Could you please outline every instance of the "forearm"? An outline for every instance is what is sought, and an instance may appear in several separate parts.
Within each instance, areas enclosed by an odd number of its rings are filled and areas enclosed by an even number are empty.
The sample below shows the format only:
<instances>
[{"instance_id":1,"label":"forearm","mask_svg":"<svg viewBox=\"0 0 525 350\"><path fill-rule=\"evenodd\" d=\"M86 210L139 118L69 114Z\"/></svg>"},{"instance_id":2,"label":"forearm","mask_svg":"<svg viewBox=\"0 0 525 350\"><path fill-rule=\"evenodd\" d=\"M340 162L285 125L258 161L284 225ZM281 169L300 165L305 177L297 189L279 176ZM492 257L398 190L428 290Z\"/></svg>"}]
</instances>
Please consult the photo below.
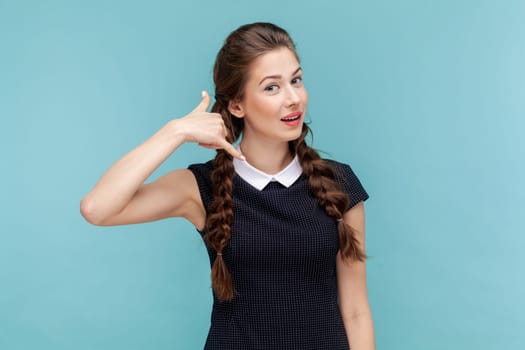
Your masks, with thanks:
<instances>
[{"instance_id":1,"label":"forearm","mask_svg":"<svg viewBox=\"0 0 525 350\"><path fill-rule=\"evenodd\" d=\"M184 138L177 128L177 122L174 120L169 122L146 141L128 153L109 168L99 180L93 189L82 199L81 206L82 213L92 222L101 222L106 218L119 213L129 202L138 189L151 174L184 142Z\"/></svg>"},{"instance_id":2,"label":"forearm","mask_svg":"<svg viewBox=\"0 0 525 350\"><path fill-rule=\"evenodd\" d=\"M373 321L372 317L371 312L367 311L353 316L348 318L344 320L344 323L351 349L354 350L375 350L375 339L373 325Z\"/></svg>"}]
</instances>

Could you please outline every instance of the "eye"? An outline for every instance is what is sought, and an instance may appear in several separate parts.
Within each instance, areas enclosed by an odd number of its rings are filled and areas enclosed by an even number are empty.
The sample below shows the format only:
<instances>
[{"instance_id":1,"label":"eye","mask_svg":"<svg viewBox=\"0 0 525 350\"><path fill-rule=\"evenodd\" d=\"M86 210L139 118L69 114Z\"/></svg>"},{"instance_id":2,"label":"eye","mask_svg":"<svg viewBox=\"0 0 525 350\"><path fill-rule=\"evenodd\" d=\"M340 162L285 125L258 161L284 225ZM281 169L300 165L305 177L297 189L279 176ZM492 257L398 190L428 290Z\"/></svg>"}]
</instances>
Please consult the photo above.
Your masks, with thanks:
<instances>
[{"instance_id":1,"label":"eye","mask_svg":"<svg viewBox=\"0 0 525 350\"><path fill-rule=\"evenodd\" d=\"M298 76L300 77L297 77L293 78L291 82L293 85L297 85L302 83L303 79L302 81L302 77Z\"/></svg>"},{"instance_id":2,"label":"eye","mask_svg":"<svg viewBox=\"0 0 525 350\"><path fill-rule=\"evenodd\" d=\"M264 90L266 91L273 92L277 91L279 87L278 86L274 84L274 85L267 86Z\"/></svg>"}]
</instances>

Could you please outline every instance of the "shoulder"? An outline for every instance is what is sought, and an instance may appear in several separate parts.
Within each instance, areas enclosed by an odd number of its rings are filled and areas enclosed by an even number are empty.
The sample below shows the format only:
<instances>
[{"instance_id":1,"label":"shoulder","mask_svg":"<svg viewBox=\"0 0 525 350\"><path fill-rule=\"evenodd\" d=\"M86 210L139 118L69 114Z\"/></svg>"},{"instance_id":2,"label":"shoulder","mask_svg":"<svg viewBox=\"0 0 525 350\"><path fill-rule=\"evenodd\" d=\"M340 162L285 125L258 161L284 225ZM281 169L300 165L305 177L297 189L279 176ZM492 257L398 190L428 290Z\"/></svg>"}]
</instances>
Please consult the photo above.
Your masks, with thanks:
<instances>
[{"instance_id":1,"label":"shoulder","mask_svg":"<svg viewBox=\"0 0 525 350\"><path fill-rule=\"evenodd\" d=\"M201 199L205 207L207 208L209 202L211 201L213 192L213 187L211 179L211 174L214 168L212 159L205 163L198 163L192 164L188 166L188 170L192 173L196 181L201 197Z\"/></svg>"},{"instance_id":2,"label":"shoulder","mask_svg":"<svg viewBox=\"0 0 525 350\"><path fill-rule=\"evenodd\" d=\"M202 174L211 173L212 170L213 172L213 162L214 161L210 160L204 163L195 163L188 166L189 170L195 173L196 172Z\"/></svg>"},{"instance_id":3,"label":"shoulder","mask_svg":"<svg viewBox=\"0 0 525 350\"><path fill-rule=\"evenodd\" d=\"M334 172L334 177L341 187L341 189L349 195L350 207L351 207L360 201L368 200L369 196L363 185L361 181L354 171L354 170L349 164L330 159L322 159L329 164Z\"/></svg>"},{"instance_id":4,"label":"shoulder","mask_svg":"<svg viewBox=\"0 0 525 350\"><path fill-rule=\"evenodd\" d=\"M323 158L323 162L324 161L331 167L334 172L335 178L339 181L344 180L351 175L355 176L355 172L354 174L352 167L349 164L341 162L331 159L327 159Z\"/></svg>"},{"instance_id":5,"label":"shoulder","mask_svg":"<svg viewBox=\"0 0 525 350\"><path fill-rule=\"evenodd\" d=\"M202 181L208 182L211 181L211 174L213 170L213 161L211 160L204 163L198 163L192 164L188 166L188 170L191 171L199 183Z\"/></svg>"},{"instance_id":6,"label":"shoulder","mask_svg":"<svg viewBox=\"0 0 525 350\"><path fill-rule=\"evenodd\" d=\"M322 158L322 160L326 162L332 166L332 167L336 168L349 167L349 165L345 163L341 162L331 159L326 158Z\"/></svg>"}]
</instances>

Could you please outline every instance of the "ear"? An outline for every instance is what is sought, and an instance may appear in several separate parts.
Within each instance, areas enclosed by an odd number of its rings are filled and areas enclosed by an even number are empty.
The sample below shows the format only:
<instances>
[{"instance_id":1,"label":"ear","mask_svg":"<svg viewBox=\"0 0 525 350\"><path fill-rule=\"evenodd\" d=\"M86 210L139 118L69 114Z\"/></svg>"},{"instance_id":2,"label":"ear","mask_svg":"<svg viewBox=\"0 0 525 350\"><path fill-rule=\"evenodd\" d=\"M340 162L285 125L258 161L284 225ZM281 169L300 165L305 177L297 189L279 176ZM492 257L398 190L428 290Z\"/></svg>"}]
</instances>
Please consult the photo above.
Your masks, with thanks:
<instances>
[{"instance_id":1,"label":"ear","mask_svg":"<svg viewBox=\"0 0 525 350\"><path fill-rule=\"evenodd\" d=\"M244 109L242 105L240 100L236 99L229 101L228 108L229 112L234 116L238 118L243 118L245 113L244 114Z\"/></svg>"}]
</instances>

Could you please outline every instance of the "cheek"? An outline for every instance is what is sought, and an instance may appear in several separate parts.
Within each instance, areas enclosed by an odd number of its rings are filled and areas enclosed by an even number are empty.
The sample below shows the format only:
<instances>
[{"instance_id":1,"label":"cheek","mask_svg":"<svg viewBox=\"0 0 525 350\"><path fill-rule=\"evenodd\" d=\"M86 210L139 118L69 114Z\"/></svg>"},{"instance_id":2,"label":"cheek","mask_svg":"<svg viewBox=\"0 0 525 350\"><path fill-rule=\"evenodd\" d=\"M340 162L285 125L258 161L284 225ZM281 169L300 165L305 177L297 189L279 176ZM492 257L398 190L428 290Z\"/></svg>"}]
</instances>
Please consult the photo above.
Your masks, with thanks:
<instances>
[{"instance_id":1,"label":"cheek","mask_svg":"<svg viewBox=\"0 0 525 350\"><path fill-rule=\"evenodd\" d=\"M254 99L253 107L254 111L255 111L259 114L265 114L263 115L273 114L271 113L279 109L279 105L274 97L272 100L272 98L268 96L264 96L255 100Z\"/></svg>"},{"instance_id":2,"label":"cheek","mask_svg":"<svg viewBox=\"0 0 525 350\"><path fill-rule=\"evenodd\" d=\"M302 100L304 105L306 106L308 102L308 94L306 90L307 89L303 89L303 93Z\"/></svg>"}]
</instances>

